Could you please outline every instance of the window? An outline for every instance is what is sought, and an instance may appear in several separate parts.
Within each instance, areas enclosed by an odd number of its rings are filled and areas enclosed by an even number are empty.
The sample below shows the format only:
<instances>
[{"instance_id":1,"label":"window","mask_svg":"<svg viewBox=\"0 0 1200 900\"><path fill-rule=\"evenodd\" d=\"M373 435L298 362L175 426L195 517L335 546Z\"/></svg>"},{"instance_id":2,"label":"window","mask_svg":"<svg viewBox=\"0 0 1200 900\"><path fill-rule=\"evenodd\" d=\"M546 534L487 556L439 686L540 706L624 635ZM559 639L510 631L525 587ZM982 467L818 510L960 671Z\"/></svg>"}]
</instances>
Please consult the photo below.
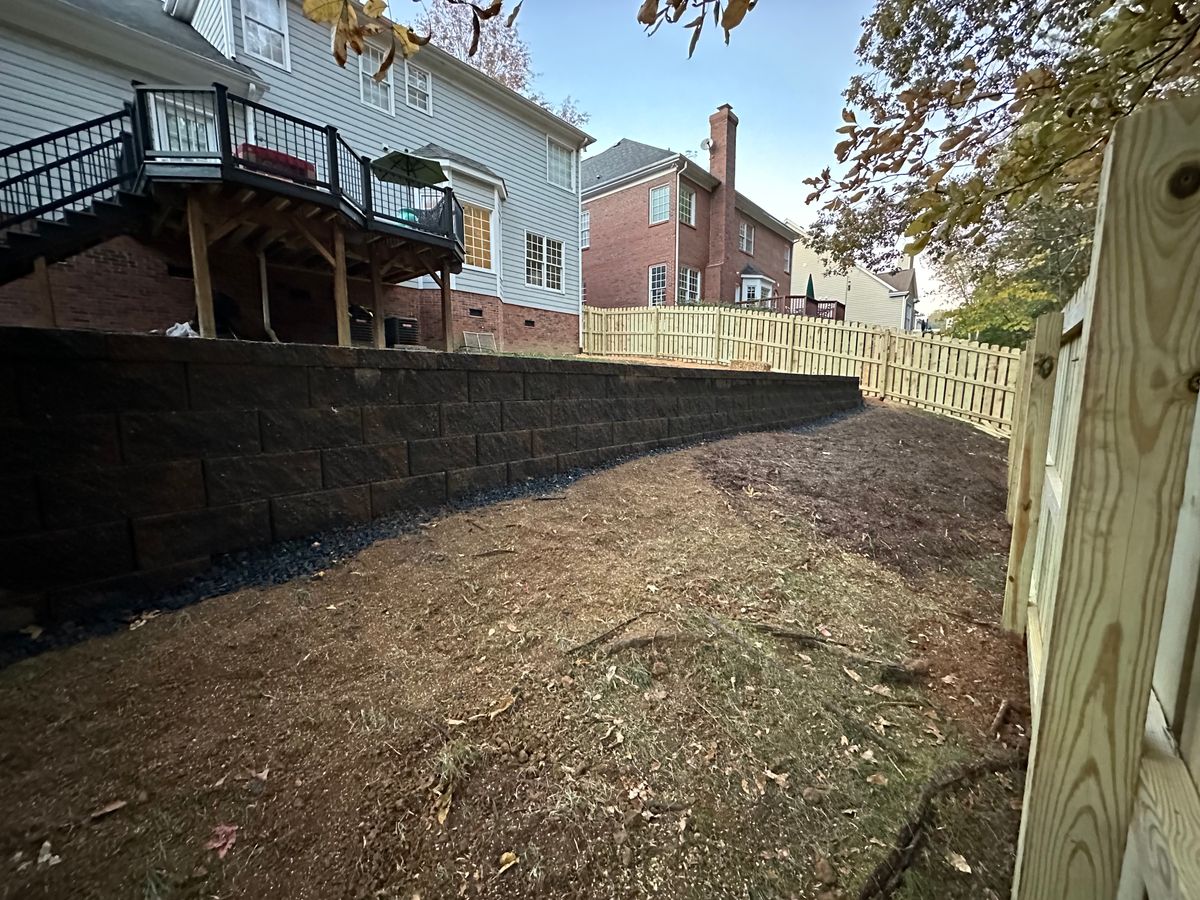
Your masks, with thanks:
<instances>
[{"instance_id":1,"label":"window","mask_svg":"<svg viewBox=\"0 0 1200 900\"><path fill-rule=\"evenodd\" d=\"M665 264L659 264L649 267L649 307L659 307L665 305L666 298L667 268Z\"/></svg>"},{"instance_id":2,"label":"window","mask_svg":"<svg viewBox=\"0 0 1200 900\"><path fill-rule=\"evenodd\" d=\"M757 299L757 284L752 282L753 283L747 283L744 288L744 299L748 301Z\"/></svg>"},{"instance_id":3,"label":"window","mask_svg":"<svg viewBox=\"0 0 1200 900\"><path fill-rule=\"evenodd\" d=\"M185 157L202 157L216 154L218 150L214 115L207 103L199 99L201 95L180 93L177 99L151 95L151 106L153 113L153 138L155 151L169 155Z\"/></svg>"},{"instance_id":4,"label":"window","mask_svg":"<svg viewBox=\"0 0 1200 900\"><path fill-rule=\"evenodd\" d=\"M243 0L243 41L246 52L251 56L284 68L290 66L287 33L286 0Z\"/></svg>"},{"instance_id":5,"label":"window","mask_svg":"<svg viewBox=\"0 0 1200 900\"><path fill-rule=\"evenodd\" d=\"M569 190L574 190L574 152L568 147L548 138L547 143L547 178L550 183Z\"/></svg>"},{"instance_id":6,"label":"window","mask_svg":"<svg viewBox=\"0 0 1200 900\"><path fill-rule=\"evenodd\" d=\"M405 62L406 101L409 106L432 115L432 81L429 72L406 61Z\"/></svg>"},{"instance_id":7,"label":"window","mask_svg":"<svg viewBox=\"0 0 1200 900\"><path fill-rule=\"evenodd\" d=\"M465 265L488 270L493 269L492 240L492 210L467 203L463 203Z\"/></svg>"},{"instance_id":8,"label":"window","mask_svg":"<svg viewBox=\"0 0 1200 900\"><path fill-rule=\"evenodd\" d=\"M469 308L468 313L469 317L483 318L483 308Z\"/></svg>"},{"instance_id":9,"label":"window","mask_svg":"<svg viewBox=\"0 0 1200 900\"><path fill-rule=\"evenodd\" d=\"M739 222L739 249L746 254L753 255L754 251L755 227L744 221Z\"/></svg>"},{"instance_id":10,"label":"window","mask_svg":"<svg viewBox=\"0 0 1200 900\"><path fill-rule=\"evenodd\" d=\"M792 266L792 247L789 243L785 250L785 262L784 269L785 273L790 274Z\"/></svg>"},{"instance_id":11,"label":"window","mask_svg":"<svg viewBox=\"0 0 1200 900\"><path fill-rule=\"evenodd\" d=\"M678 213L680 222L695 227L695 194L694 190L687 186L681 184L679 191L679 208Z\"/></svg>"},{"instance_id":12,"label":"window","mask_svg":"<svg viewBox=\"0 0 1200 900\"><path fill-rule=\"evenodd\" d=\"M699 303L701 298L701 273L698 269L684 266L680 268L677 289L677 304L687 305Z\"/></svg>"},{"instance_id":13,"label":"window","mask_svg":"<svg viewBox=\"0 0 1200 900\"><path fill-rule=\"evenodd\" d=\"M670 185L661 185L650 189L649 194L649 224L655 224L669 221L670 203Z\"/></svg>"},{"instance_id":14,"label":"window","mask_svg":"<svg viewBox=\"0 0 1200 900\"><path fill-rule=\"evenodd\" d=\"M526 285L542 287L561 292L563 283L563 245L561 241L527 232L526 237Z\"/></svg>"},{"instance_id":15,"label":"window","mask_svg":"<svg viewBox=\"0 0 1200 900\"><path fill-rule=\"evenodd\" d=\"M590 211L585 210L581 212L580 229L580 245L581 249L587 249L590 245Z\"/></svg>"},{"instance_id":16,"label":"window","mask_svg":"<svg viewBox=\"0 0 1200 900\"><path fill-rule=\"evenodd\" d=\"M365 104L390 113L394 112L393 97L393 67L390 67L383 78L377 81L374 77L382 64L384 57L383 51L371 45L366 45L359 59L360 100Z\"/></svg>"}]
</instances>

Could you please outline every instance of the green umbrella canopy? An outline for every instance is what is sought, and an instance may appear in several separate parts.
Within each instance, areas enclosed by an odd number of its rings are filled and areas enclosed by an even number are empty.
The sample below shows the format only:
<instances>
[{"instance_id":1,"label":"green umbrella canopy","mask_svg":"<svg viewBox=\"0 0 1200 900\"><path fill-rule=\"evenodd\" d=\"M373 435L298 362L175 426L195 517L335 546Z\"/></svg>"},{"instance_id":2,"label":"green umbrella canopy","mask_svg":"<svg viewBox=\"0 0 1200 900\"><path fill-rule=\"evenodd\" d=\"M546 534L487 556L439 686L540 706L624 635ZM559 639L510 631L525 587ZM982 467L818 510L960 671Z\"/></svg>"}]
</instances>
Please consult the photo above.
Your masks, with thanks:
<instances>
[{"instance_id":1,"label":"green umbrella canopy","mask_svg":"<svg viewBox=\"0 0 1200 900\"><path fill-rule=\"evenodd\" d=\"M815 300L814 282L811 273L808 277L805 298L811 300Z\"/></svg>"},{"instance_id":2,"label":"green umbrella canopy","mask_svg":"<svg viewBox=\"0 0 1200 900\"><path fill-rule=\"evenodd\" d=\"M447 182L447 177L441 166L437 161L399 151L392 151L372 161L371 168L381 181L434 186Z\"/></svg>"}]
</instances>

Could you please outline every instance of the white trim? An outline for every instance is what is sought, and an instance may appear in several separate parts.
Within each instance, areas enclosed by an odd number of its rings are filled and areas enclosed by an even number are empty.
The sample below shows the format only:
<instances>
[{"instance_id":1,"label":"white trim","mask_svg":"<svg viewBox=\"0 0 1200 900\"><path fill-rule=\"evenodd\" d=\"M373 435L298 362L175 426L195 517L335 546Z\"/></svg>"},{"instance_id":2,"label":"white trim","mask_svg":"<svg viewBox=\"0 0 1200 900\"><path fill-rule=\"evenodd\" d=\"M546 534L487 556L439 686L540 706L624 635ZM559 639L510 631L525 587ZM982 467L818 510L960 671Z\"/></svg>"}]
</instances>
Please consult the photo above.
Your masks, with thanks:
<instances>
[{"instance_id":1,"label":"white trim","mask_svg":"<svg viewBox=\"0 0 1200 900\"><path fill-rule=\"evenodd\" d=\"M246 25L247 17L245 0L241 0L242 34L242 48L246 56L291 73L290 44L290 36L288 16L288 0L272 0L279 5L282 17L283 59L282 63L252 51L247 44L247 29Z\"/></svg>"},{"instance_id":2,"label":"white trim","mask_svg":"<svg viewBox=\"0 0 1200 900\"><path fill-rule=\"evenodd\" d=\"M677 306L679 302L678 286L680 267L679 263L680 227L681 218L678 214L678 206L681 195L681 172L677 168L675 185L676 189L675 194L676 209L674 243L674 269L675 276L674 301ZM695 203L695 199L693 195L693 210Z\"/></svg>"},{"instance_id":3,"label":"white trim","mask_svg":"<svg viewBox=\"0 0 1200 900\"><path fill-rule=\"evenodd\" d=\"M649 187L647 192L648 210L648 224L653 226L671 221L671 208L672 198L670 182ZM654 219L654 193L664 188L667 193L667 198L665 206L666 214L664 218L658 219Z\"/></svg>"},{"instance_id":4,"label":"white trim","mask_svg":"<svg viewBox=\"0 0 1200 900\"><path fill-rule=\"evenodd\" d=\"M576 157L576 151L569 145L552 137L547 133L546 138L545 171L546 181L550 185L569 192L573 194L577 193L578 177L578 167ZM569 172L569 184L565 185L558 183L551 178L551 145L554 145L567 153Z\"/></svg>"},{"instance_id":5,"label":"white trim","mask_svg":"<svg viewBox=\"0 0 1200 900\"><path fill-rule=\"evenodd\" d=\"M367 56L367 51L379 54L381 63L387 52L370 44L366 44L363 53L358 55L358 70L360 103L377 112L383 112L395 116L395 90L393 77L394 65L387 70L385 79L388 90L388 104L387 108L380 107L365 99L364 90L364 75L368 78L373 80L373 72L365 71L363 63ZM384 82L376 82L381 85Z\"/></svg>"},{"instance_id":6,"label":"white trim","mask_svg":"<svg viewBox=\"0 0 1200 900\"><path fill-rule=\"evenodd\" d=\"M684 273L695 273L696 277L696 296L694 301L688 301L688 305L701 303L703 299L703 271L700 267L686 265L677 267L676 280L676 305L680 305L683 301L681 297L680 286Z\"/></svg>"},{"instance_id":7,"label":"white trim","mask_svg":"<svg viewBox=\"0 0 1200 900\"><path fill-rule=\"evenodd\" d=\"M697 196L695 188L689 185L684 185L680 174L677 178L677 195L676 199L677 213L677 217L681 223L690 226L688 227L696 228L697 215L696 217ZM691 195L690 211L690 215L688 220L683 219L682 215L678 212L685 190Z\"/></svg>"},{"instance_id":8,"label":"white trim","mask_svg":"<svg viewBox=\"0 0 1200 900\"><path fill-rule=\"evenodd\" d=\"M409 108L419 111L431 117L434 117L434 82L433 73L424 67L413 64L407 59L404 60L405 72L404 86L405 92L405 105ZM427 108L412 102L410 98L409 87L410 69L415 69L419 72L424 73L426 77Z\"/></svg>"},{"instance_id":9,"label":"white trim","mask_svg":"<svg viewBox=\"0 0 1200 900\"><path fill-rule=\"evenodd\" d=\"M739 218L738 247L739 251L749 256L755 256L755 224L746 217Z\"/></svg>"},{"instance_id":10,"label":"white trim","mask_svg":"<svg viewBox=\"0 0 1200 900\"><path fill-rule=\"evenodd\" d=\"M591 211L582 209L582 203L580 203L580 228L579 247L581 251L590 248ZM585 244L584 235L585 230L584 223L584 219L585 215L587 223L586 229L587 237L587 241Z\"/></svg>"},{"instance_id":11,"label":"white trim","mask_svg":"<svg viewBox=\"0 0 1200 900\"><path fill-rule=\"evenodd\" d=\"M501 207L501 187L493 186L493 193L494 211L493 218L493 238L496 290L497 297L504 303L503 290L503 231L501 223L502 212Z\"/></svg>"},{"instance_id":12,"label":"white trim","mask_svg":"<svg viewBox=\"0 0 1200 900\"><path fill-rule=\"evenodd\" d=\"M637 179L595 192L584 191L584 202L588 203L661 178L668 173L668 167L660 162L651 167L646 167L647 174ZM610 181L605 184L614 183ZM671 159L665 162L672 162Z\"/></svg>"},{"instance_id":13,"label":"white trim","mask_svg":"<svg viewBox=\"0 0 1200 900\"><path fill-rule=\"evenodd\" d=\"M583 250L580 246L581 242L577 241L577 267L579 283L578 292L578 302L576 307L578 320L578 333L577 344L581 351L584 345L584 302L585 298L584 285ZM577 149L575 152L579 186L577 193L577 210L581 216L583 207L581 183L582 179L582 150ZM590 210L589 212L589 246L590 244Z\"/></svg>"}]
</instances>

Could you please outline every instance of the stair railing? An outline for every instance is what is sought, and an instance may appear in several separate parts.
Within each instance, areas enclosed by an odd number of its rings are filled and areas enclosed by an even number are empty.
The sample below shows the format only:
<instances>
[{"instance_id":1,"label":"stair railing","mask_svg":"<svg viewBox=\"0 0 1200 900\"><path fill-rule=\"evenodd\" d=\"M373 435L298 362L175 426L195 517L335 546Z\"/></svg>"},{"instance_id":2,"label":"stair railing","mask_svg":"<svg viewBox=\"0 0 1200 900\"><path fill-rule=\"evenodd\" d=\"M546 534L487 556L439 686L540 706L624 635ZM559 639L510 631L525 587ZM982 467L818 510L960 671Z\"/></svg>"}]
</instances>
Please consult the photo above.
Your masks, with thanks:
<instances>
[{"instance_id":1,"label":"stair railing","mask_svg":"<svg viewBox=\"0 0 1200 900\"><path fill-rule=\"evenodd\" d=\"M60 211L86 208L95 200L111 197L136 176L138 165L135 148L129 128L131 112L125 109L0 150L0 230L9 229L22 223Z\"/></svg>"}]
</instances>

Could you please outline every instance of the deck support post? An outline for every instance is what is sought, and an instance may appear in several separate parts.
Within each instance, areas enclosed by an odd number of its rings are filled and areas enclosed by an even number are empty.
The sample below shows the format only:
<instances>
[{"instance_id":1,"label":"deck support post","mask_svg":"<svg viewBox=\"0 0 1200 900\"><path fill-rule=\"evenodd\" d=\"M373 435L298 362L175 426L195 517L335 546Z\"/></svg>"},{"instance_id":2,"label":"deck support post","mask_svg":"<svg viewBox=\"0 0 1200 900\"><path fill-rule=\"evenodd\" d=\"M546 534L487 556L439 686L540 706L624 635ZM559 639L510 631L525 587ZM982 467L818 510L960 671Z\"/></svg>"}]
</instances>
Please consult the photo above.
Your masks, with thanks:
<instances>
[{"instance_id":1,"label":"deck support post","mask_svg":"<svg viewBox=\"0 0 1200 900\"><path fill-rule=\"evenodd\" d=\"M34 279L37 285L40 310L40 318L43 325L52 328L57 327L57 322L48 267L45 257L38 257L34 263Z\"/></svg>"},{"instance_id":2,"label":"deck support post","mask_svg":"<svg viewBox=\"0 0 1200 900\"><path fill-rule=\"evenodd\" d=\"M372 322L374 346L379 349L384 349L386 345L384 314L384 295L377 249L372 245L369 249L369 261L373 303L373 318Z\"/></svg>"},{"instance_id":3,"label":"deck support post","mask_svg":"<svg viewBox=\"0 0 1200 900\"><path fill-rule=\"evenodd\" d=\"M202 338L216 338L216 330L211 277L208 255L208 245L204 213L199 196L194 193L189 193L187 201L187 218L197 313L198 330Z\"/></svg>"},{"instance_id":4,"label":"deck support post","mask_svg":"<svg viewBox=\"0 0 1200 900\"><path fill-rule=\"evenodd\" d=\"M339 225L335 224L333 228L334 258L334 296L337 320L337 337L338 345L347 347L351 345L347 269L344 233Z\"/></svg>"},{"instance_id":5,"label":"deck support post","mask_svg":"<svg viewBox=\"0 0 1200 900\"><path fill-rule=\"evenodd\" d=\"M447 352L453 352L456 348L455 343L452 316L451 276L448 266L443 265L439 278L435 278L439 285L441 293L444 339L444 347Z\"/></svg>"}]
</instances>

